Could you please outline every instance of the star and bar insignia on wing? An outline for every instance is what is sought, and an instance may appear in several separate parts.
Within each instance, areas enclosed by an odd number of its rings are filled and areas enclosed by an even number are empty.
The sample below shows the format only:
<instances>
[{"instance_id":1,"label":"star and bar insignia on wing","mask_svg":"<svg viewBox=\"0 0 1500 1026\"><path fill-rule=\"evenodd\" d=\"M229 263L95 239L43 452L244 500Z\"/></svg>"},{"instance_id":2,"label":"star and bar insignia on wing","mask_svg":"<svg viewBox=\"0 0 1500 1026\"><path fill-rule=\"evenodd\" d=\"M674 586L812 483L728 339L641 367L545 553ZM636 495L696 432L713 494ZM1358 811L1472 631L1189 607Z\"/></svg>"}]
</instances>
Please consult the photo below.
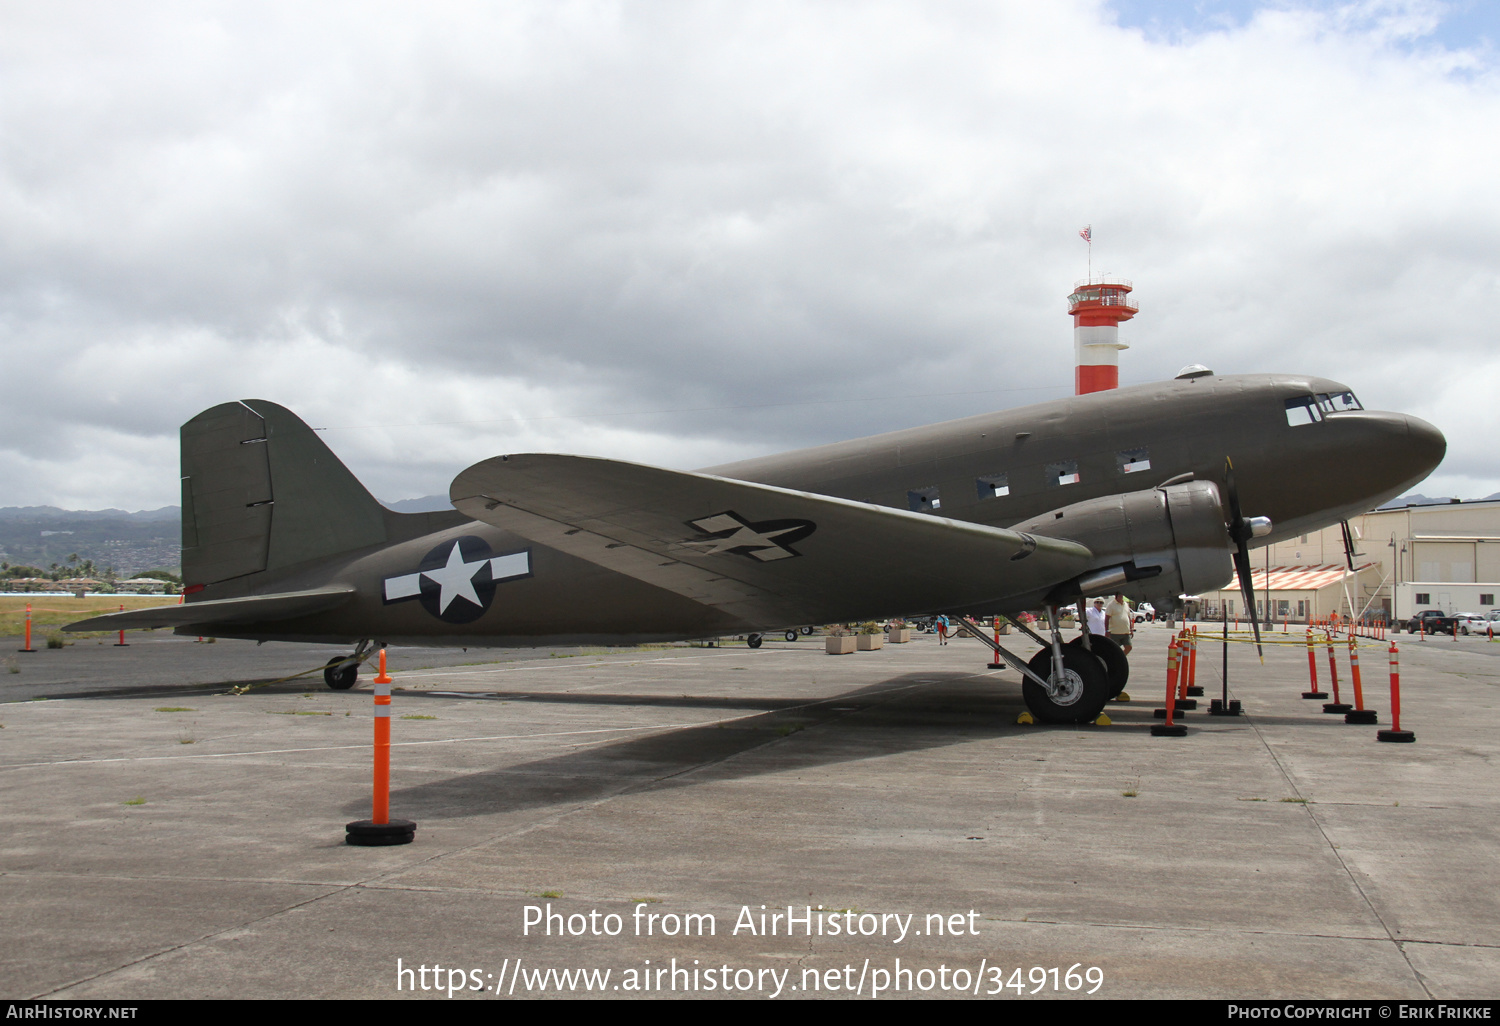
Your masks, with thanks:
<instances>
[{"instance_id":1,"label":"star and bar insignia on wing","mask_svg":"<svg viewBox=\"0 0 1500 1026\"><path fill-rule=\"evenodd\" d=\"M682 544L705 554L728 552L763 562L795 557L802 555L790 546L810 535L817 529L812 521L796 519L750 522L732 510L687 522L708 537L687 541Z\"/></svg>"}]
</instances>

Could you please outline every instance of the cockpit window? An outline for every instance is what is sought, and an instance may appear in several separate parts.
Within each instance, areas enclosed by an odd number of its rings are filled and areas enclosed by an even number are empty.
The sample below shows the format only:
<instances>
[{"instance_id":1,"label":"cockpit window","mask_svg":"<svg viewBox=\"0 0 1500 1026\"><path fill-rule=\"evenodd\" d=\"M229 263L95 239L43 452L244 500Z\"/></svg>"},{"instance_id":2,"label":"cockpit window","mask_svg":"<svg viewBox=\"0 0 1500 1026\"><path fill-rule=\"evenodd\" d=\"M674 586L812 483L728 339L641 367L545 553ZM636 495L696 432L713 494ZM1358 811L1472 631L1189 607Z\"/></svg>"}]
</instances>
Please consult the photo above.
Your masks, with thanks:
<instances>
[{"instance_id":1,"label":"cockpit window","mask_svg":"<svg viewBox=\"0 0 1500 1026\"><path fill-rule=\"evenodd\" d=\"M1332 394L1319 394L1317 398L1320 409L1325 413L1361 410L1362 407L1352 392L1345 392Z\"/></svg>"},{"instance_id":2,"label":"cockpit window","mask_svg":"<svg viewBox=\"0 0 1500 1026\"><path fill-rule=\"evenodd\" d=\"M1288 424L1292 426L1299 426L1318 422L1322 419L1317 398L1311 395L1288 398L1285 402L1286 417Z\"/></svg>"}]
</instances>

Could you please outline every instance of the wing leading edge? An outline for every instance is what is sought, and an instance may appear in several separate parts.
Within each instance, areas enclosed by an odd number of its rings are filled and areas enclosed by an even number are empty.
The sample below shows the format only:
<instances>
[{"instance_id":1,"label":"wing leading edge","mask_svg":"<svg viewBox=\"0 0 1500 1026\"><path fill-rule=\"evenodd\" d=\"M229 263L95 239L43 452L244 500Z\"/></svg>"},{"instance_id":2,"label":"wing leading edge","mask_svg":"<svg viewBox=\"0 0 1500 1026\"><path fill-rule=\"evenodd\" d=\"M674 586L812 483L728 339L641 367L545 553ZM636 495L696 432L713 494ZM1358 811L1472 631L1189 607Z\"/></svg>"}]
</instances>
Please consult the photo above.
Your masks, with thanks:
<instances>
[{"instance_id":1,"label":"wing leading edge","mask_svg":"<svg viewBox=\"0 0 1500 1026\"><path fill-rule=\"evenodd\" d=\"M449 493L454 506L470 517L724 611L753 626L849 621L931 610L1008 608L1086 570L1092 553L1080 544L765 485L599 458L546 454L501 456L473 465L455 478Z\"/></svg>"}]
</instances>

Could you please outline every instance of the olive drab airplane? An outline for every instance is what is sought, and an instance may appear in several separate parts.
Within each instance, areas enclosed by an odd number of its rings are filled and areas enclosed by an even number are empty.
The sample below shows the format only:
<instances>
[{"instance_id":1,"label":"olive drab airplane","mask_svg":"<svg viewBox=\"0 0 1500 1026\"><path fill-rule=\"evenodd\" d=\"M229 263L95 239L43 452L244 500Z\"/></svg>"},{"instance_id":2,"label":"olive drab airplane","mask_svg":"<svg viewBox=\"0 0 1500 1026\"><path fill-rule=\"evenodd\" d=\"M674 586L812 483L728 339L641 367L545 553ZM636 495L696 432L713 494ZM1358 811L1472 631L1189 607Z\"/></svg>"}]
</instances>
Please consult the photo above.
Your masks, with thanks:
<instances>
[{"instance_id":1,"label":"olive drab airplane","mask_svg":"<svg viewBox=\"0 0 1500 1026\"><path fill-rule=\"evenodd\" d=\"M1239 574L1248 589L1249 548L1328 526L1396 497L1429 474L1445 456L1446 440L1433 426L1404 414L1364 410L1348 388L1332 381L1296 375L1217 376L1195 366L1169 382L1122 388L688 472L585 456L525 454L492 457L461 472L450 485L452 510L404 515L381 506L300 418L263 399L224 403L193 417L181 430L184 603L105 615L70 625L69 630L174 627L178 634L348 644L354 651L324 670L330 688L349 688L372 645L530 646L639 643L745 634L756 647L762 634L803 625L943 613L957 617L1045 610L1049 630L1031 636L1043 646L1029 662L998 650L1021 673L1024 698L1038 720L1091 720L1124 683L1125 661L1107 639L1082 637L1064 644L1052 613L1080 596L1115 591L1171 608L1181 595L1219 589Z\"/></svg>"}]
</instances>

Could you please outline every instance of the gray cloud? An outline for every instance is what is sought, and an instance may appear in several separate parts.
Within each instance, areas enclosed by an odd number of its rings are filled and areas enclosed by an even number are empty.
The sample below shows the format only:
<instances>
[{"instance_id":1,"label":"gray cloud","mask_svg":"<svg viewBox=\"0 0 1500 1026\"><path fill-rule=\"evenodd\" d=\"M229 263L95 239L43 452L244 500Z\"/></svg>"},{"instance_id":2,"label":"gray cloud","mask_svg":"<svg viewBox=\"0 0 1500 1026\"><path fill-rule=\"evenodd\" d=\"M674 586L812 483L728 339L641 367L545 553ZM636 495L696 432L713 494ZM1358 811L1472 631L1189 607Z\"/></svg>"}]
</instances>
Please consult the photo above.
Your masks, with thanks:
<instances>
[{"instance_id":1,"label":"gray cloud","mask_svg":"<svg viewBox=\"0 0 1500 1026\"><path fill-rule=\"evenodd\" d=\"M549 448L690 467L1054 397L1071 391L1071 334L1062 298L1085 269L1078 225L1095 224L1095 268L1135 279L1143 313L1125 329L1124 381L1153 380L1198 360L1220 371L1310 371L1348 381L1369 404L1421 414L1449 433L1450 459L1424 490L1472 495L1500 491L1500 469L1485 443L1500 425L1491 397L1500 371L1487 311L1497 297L1496 80L1488 55L1417 45L1433 25L1429 4L1381 20L1299 9L1264 11L1236 28L1167 41L1117 26L1109 9L1083 2L1044 5L758 4L0 6L0 265L0 352L11 382L0 410L0 504L149 507L176 501L175 426L206 405L253 394L298 409L383 497L439 492L463 465L499 452Z\"/></svg>"}]
</instances>

